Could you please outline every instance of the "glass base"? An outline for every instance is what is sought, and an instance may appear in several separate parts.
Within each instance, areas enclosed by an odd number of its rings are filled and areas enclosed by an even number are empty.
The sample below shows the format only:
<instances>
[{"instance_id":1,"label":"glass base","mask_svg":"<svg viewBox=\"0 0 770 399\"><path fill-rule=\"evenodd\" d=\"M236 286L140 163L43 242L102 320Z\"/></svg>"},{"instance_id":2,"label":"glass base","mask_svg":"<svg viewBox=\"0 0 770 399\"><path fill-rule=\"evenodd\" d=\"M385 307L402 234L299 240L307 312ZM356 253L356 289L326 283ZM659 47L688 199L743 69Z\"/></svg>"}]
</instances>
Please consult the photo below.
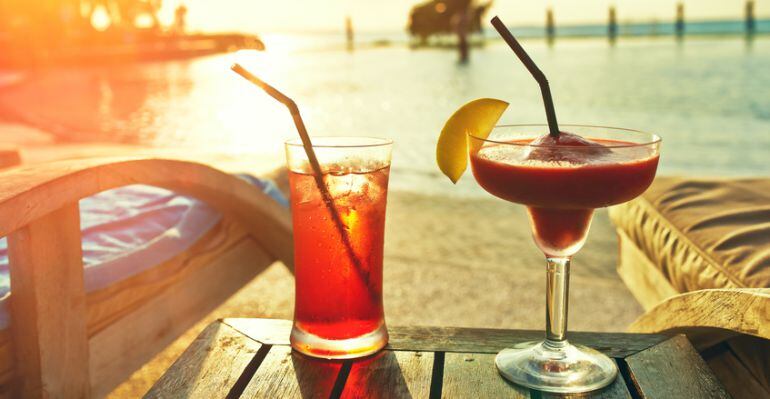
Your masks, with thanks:
<instances>
[{"instance_id":1,"label":"glass base","mask_svg":"<svg viewBox=\"0 0 770 399\"><path fill-rule=\"evenodd\" d=\"M498 353L495 360L498 371L506 379L516 384L546 392L561 393L581 393L595 390L605 387L614 381L618 372L615 362L605 355L593 349L580 345L573 345L565 341L524 342Z\"/></svg>"},{"instance_id":2,"label":"glass base","mask_svg":"<svg viewBox=\"0 0 770 399\"><path fill-rule=\"evenodd\" d=\"M308 332L300 328L295 324L291 330L290 340L292 348L299 352L312 357L327 359L348 359L368 356L375 353L387 345L388 339L388 335L386 326L383 322L378 328L371 332L354 338L336 340L326 339L314 334Z\"/></svg>"}]
</instances>

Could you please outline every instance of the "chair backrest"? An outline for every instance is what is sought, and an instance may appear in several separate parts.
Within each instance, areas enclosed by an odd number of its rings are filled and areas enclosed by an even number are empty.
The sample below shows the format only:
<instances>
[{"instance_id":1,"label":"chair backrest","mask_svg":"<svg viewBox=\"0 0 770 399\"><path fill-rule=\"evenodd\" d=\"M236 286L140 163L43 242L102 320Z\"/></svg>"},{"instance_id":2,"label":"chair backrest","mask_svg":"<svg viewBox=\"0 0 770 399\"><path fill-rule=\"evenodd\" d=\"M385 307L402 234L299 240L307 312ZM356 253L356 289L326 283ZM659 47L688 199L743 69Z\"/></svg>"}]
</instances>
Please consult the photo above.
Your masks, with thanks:
<instances>
[{"instance_id":1,"label":"chair backrest","mask_svg":"<svg viewBox=\"0 0 770 399\"><path fill-rule=\"evenodd\" d=\"M21 163L21 159L19 151L14 147L9 147L0 145L0 169L8 168L17 166Z\"/></svg>"}]
</instances>

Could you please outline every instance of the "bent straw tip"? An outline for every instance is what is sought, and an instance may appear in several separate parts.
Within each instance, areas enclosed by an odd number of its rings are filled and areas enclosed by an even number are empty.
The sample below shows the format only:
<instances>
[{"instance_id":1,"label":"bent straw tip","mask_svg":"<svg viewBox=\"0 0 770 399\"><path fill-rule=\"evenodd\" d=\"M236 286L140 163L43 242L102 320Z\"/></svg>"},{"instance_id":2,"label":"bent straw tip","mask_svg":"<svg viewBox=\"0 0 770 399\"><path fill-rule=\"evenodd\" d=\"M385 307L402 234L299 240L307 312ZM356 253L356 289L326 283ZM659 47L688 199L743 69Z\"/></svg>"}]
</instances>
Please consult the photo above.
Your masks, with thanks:
<instances>
[{"instance_id":1,"label":"bent straw tip","mask_svg":"<svg viewBox=\"0 0 770 399\"><path fill-rule=\"evenodd\" d=\"M245 73L248 73L248 71L238 63L233 63L230 67L231 70L242 75Z\"/></svg>"},{"instance_id":2,"label":"bent straw tip","mask_svg":"<svg viewBox=\"0 0 770 399\"><path fill-rule=\"evenodd\" d=\"M493 26L499 33L501 29L503 29L507 30L505 23L498 17L500 16L495 16L491 18L490 22Z\"/></svg>"},{"instance_id":3,"label":"bent straw tip","mask_svg":"<svg viewBox=\"0 0 770 399\"><path fill-rule=\"evenodd\" d=\"M506 26L496 15L491 20L492 24L504 40L517 56L540 86L546 111L550 135L555 137L561 134L559 130L552 98L548 81L545 75L537 66Z\"/></svg>"},{"instance_id":4,"label":"bent straw tip","mask_svg":"<svg viewBox=\"0 0 770 399\"><path fill-rule=\"evenodd\" d=\"M268 85L259 78L247 70L238 63L235 63L231 65L230 69L244 78L261 88L268 90Z\"/></svg>"},{"instance_id":5,"label":"bent straw tip","mask_svg":"<svg viewBox=\"0 0 770 399\"><path fill-rule=\"evenodd\" d=\"M255 75L250 72L245 68L238 63L233 63L230 68L231 70L240 75L252 81L260 81Z\"/></svg>"}]
</instances>

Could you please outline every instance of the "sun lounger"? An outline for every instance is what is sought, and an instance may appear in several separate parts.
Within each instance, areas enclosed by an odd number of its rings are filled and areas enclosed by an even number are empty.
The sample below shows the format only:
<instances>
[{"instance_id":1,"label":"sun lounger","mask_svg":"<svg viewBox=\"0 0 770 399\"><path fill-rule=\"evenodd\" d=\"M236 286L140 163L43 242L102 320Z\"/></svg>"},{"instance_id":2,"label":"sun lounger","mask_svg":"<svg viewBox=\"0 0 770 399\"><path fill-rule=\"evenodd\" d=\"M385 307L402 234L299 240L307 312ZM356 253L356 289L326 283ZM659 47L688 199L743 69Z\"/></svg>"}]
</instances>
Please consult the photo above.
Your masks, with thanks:
<instances>
[{"instance_id":1,"label":"sun lounger","mask_svg":"<svg viewBox=\"0 0 770 399\"><path fill-rule=\"evenodd\" d=\"M0 393L24 397L37 397L52 394L63 397L100 397L106 394L193 324L276 260L293 267L290 217L287 209L251 182L199 163L175 160L137 157L83 159L51 162L0 171L0 236L7 236L11 290L8 300L10 317L7 327L0 329ZM141 256L158 265L143 264L126 268L135 262L122 260L124 267L112 277L85 271L81 246L81 210L80 201L106 191L137 184L163 188L204 202L217 211L214 215L198 215L209 228L182 246L167 241L163 244L183 250L172 257Z\"/></svg>"},{"instance_id":2,"label":"sun lounger","mask_svg":"<svg viewBox=\"0 0 770 399\"><path fill-rule=\"evenodd\" d=\"M643 197L609 210L620 239L619 274L647 312L631 325L630 330L637 332L653 332L686 333L731 394L737 398L770 397L770 179L715 180L659 178Z\"/></svg>"}]
</instances>

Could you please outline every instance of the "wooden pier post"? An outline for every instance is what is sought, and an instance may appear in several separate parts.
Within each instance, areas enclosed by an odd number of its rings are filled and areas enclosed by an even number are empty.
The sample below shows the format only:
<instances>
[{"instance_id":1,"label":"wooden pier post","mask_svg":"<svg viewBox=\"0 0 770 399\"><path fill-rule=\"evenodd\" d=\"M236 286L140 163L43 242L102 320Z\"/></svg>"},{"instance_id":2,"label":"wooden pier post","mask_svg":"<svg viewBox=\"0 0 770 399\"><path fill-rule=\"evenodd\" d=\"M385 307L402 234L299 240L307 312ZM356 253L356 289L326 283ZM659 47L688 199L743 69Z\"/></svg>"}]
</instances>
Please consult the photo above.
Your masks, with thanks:
<instances>
[{"instance_id":1,"label":"wooden pier post","mask_svg":"<svg viewBox=\"0 0 770 399\"><path fill-rule=\"evenodd\" d=\"M745 7L745 22L746 34L750 36L755 33L755 28L754 5L754 0L747 0Z\"/></svg>"},{"instance_id":2,"label":"wooden pier post","mask_svg":"<svg viewBox=\"0 0 770 399\"><path fill-rule=\"evenodd\" d=\"M345 23L346 38L347 48L348 51L353 51L354 49L354 34L352 22L352 18L350 16L346 16Z\"/></svg>"},{"instance_id":3,"label":"wooden pier post","mask_svg":"<svg viewBox=\"0 0 770 399\"><path fill-rule=\"evenodd\" d=\"M555 25L553 11L551 7L546 10L546 36L549 43L552 43L555 37Z\"/></svg>"},{"instance_id":4,"label":"wooden pier post","mask_svg":"<svg viewBox=\"0 0 770 399\"><path fill-rule=\"evenodd\" d=\"M469 60L469 49L468 36L470 29L470 13L471 1L464 1L457 15L456 30L458 43L459 57L459 64L466 64Z\"/></svg>"},{"instance_id":5,"label":"wooden pier post","mask_svg":"<svg viewBox=\"0 0 770 399\"><path fill-rule=\"evenodd\" d=\"M676 12L675 33L678 38L681 38L684 34L685 29L684 16L684 4L680 2L677 5Z\"/></svg>"},{"instance_id":6,"label":"wooden pier post","mask_svg":"<svg viewBox=\"0 0 770 399\"><path fill-rule=\"evenodd\" d=\"M614 6L610 6L608 16L608 36L610 41L613 42L615 41L617 34L617 29L616 10Z\"/></svg>"},{"instance_id":7,"label":"wooden pier post","mask_svg":"<svg viewBox=\"0 0 770 399\"><path fill-rule=\"evenodd\" d=\"M468 42L468 26L470 23L470 19L468 7L470 7L470 3L467 7L463 8L460 12L460 18L457 24L457 47L460 52L460 63L464 64L468 62L469 55Z\"/></svg>"}]
</instances>

